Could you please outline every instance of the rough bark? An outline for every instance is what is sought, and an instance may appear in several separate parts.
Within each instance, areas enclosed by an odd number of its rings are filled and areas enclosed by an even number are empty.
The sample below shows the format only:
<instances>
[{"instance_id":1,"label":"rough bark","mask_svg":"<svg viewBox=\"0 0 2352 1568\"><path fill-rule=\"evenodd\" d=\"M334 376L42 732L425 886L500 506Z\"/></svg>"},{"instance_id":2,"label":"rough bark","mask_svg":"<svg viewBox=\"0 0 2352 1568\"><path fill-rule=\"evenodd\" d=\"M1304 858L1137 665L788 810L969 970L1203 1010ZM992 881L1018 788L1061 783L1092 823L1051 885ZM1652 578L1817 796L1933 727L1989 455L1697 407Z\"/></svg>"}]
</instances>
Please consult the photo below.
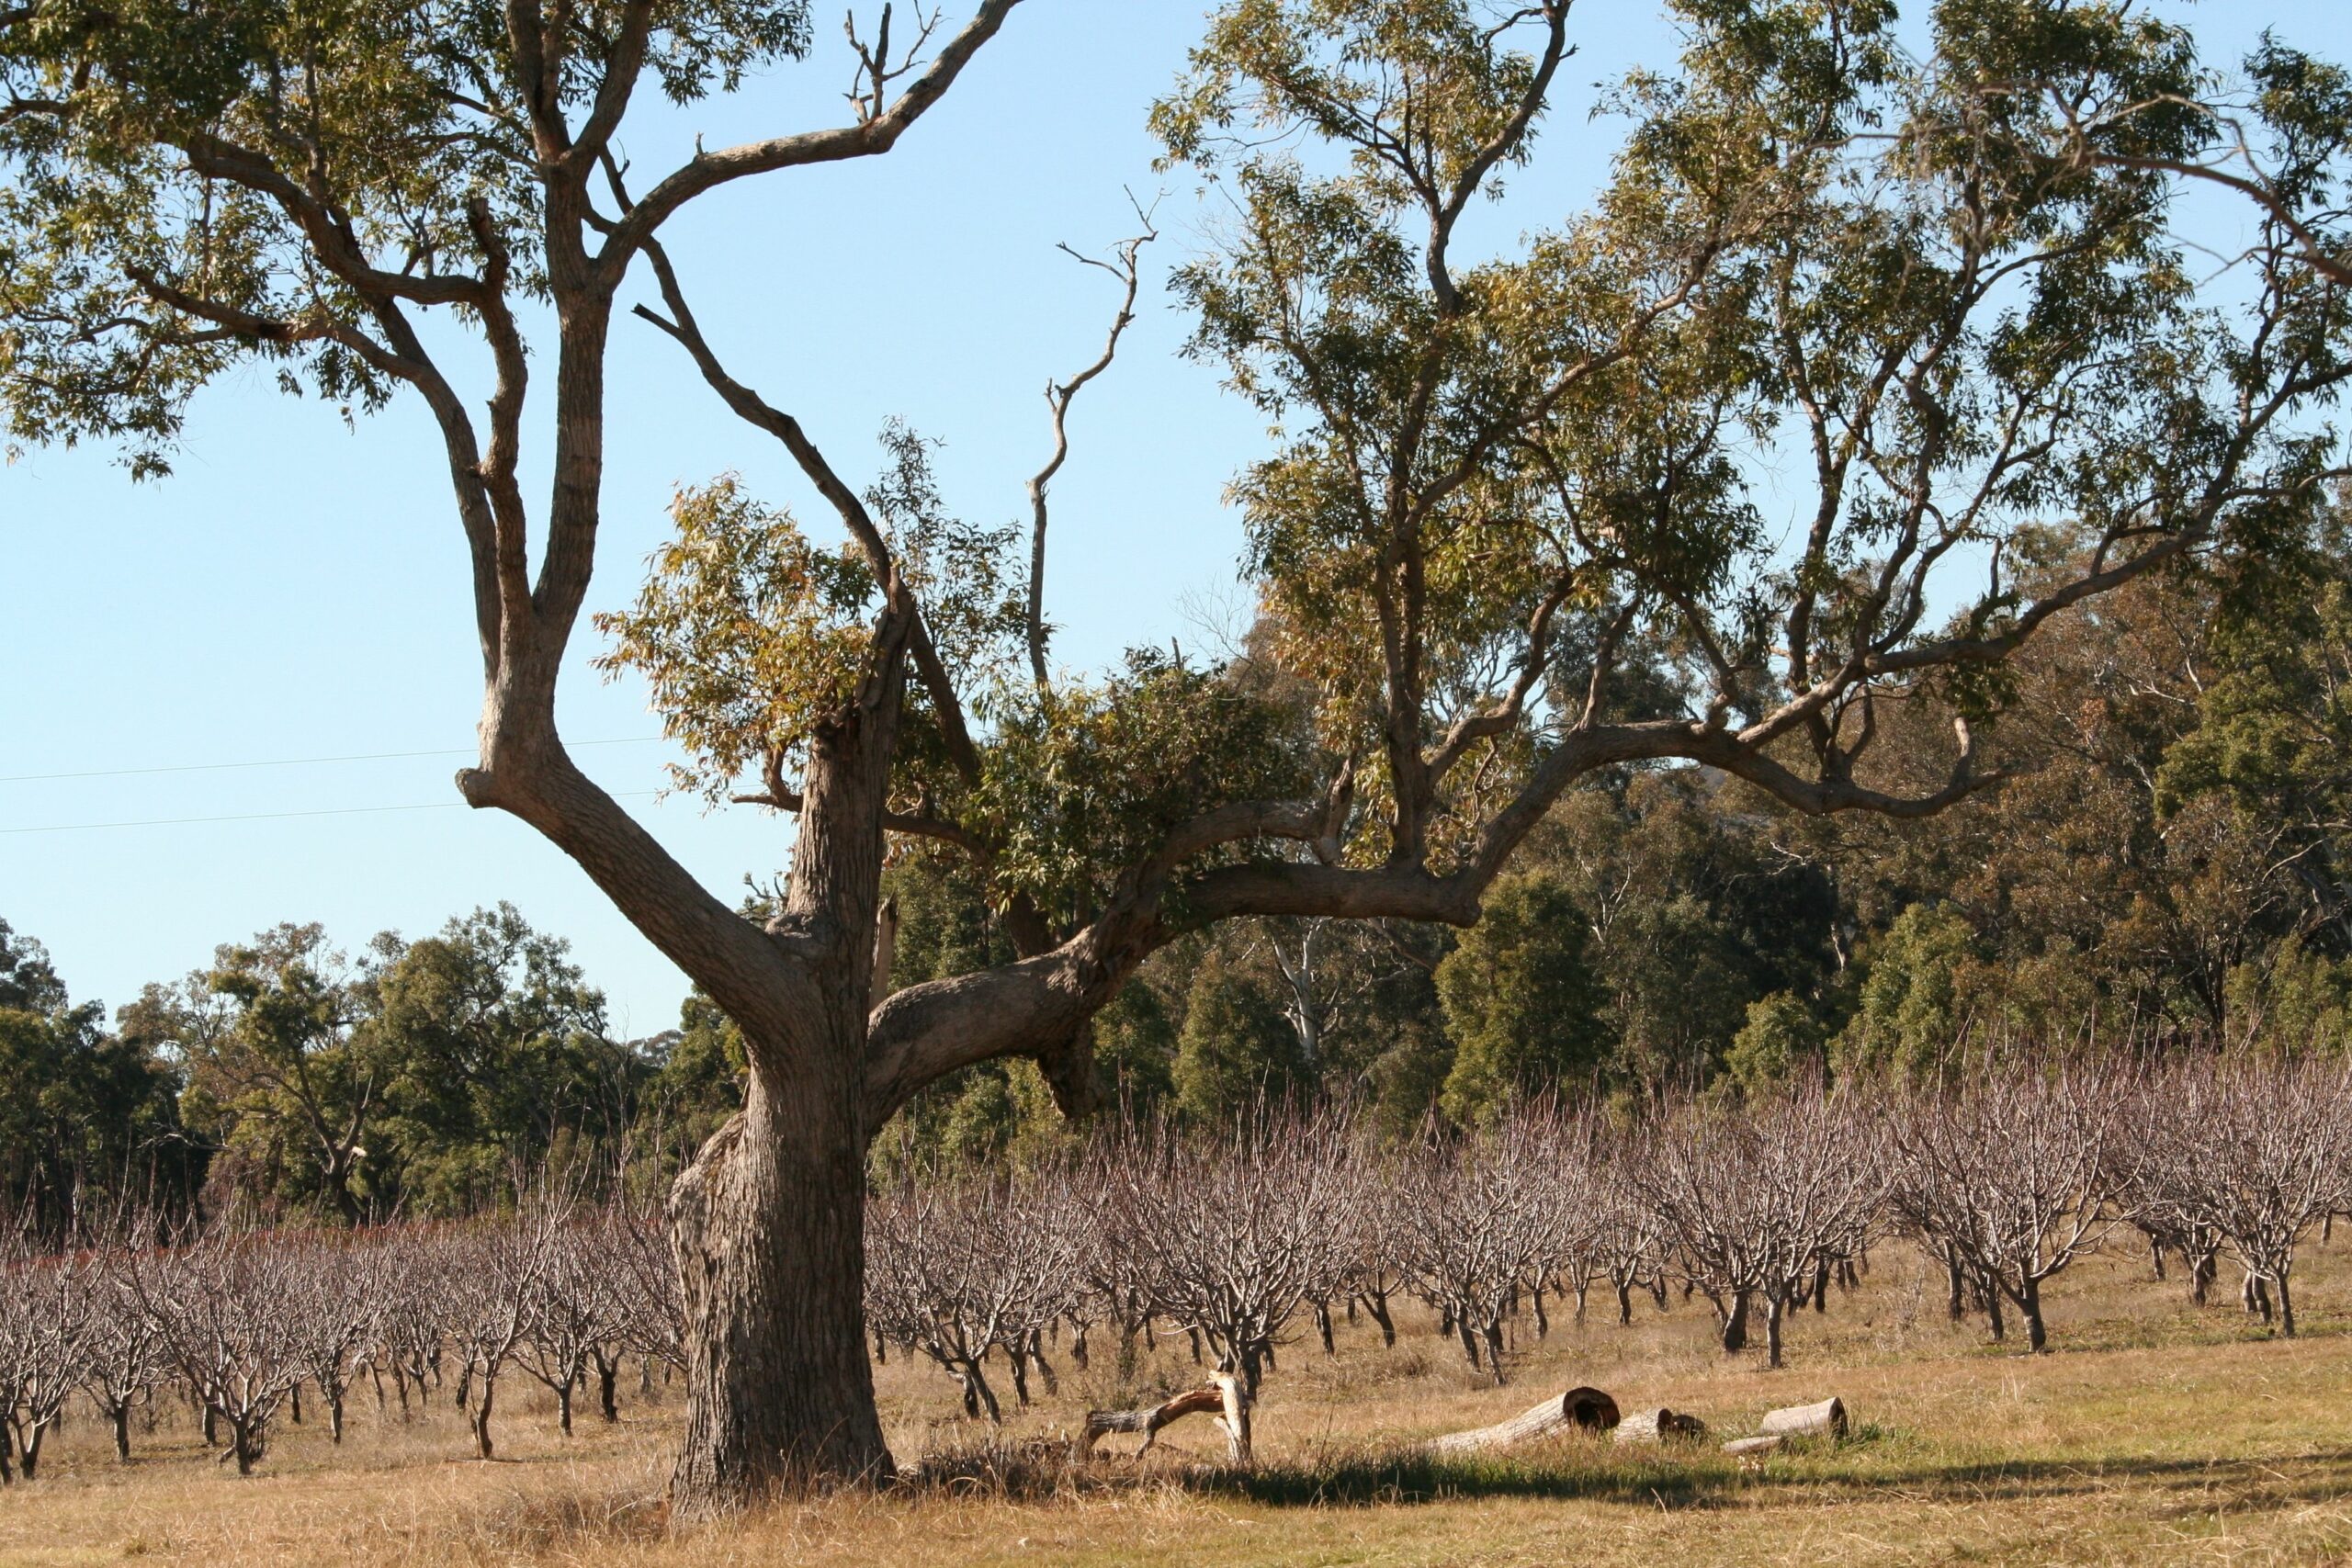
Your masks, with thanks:
<instances>
[{"instance_id":1,"label":"rough bark","mask_svg":"<svg viewBox=\"0 0 2352 1568\"><path fill-rule=\"evenodd\" d=\"M676 1184L671 1199L673 1243L684 1290L687 1422L673 1477L673 1495L688 1512L715 1512L814 1475L876 1479L895 1471L874 1404L864 1324L864 1129L851 1099L856 1087L818 1063L792 1077L755 1070L746 1110L714 1138Z\"/></svg>"}]
</instances>

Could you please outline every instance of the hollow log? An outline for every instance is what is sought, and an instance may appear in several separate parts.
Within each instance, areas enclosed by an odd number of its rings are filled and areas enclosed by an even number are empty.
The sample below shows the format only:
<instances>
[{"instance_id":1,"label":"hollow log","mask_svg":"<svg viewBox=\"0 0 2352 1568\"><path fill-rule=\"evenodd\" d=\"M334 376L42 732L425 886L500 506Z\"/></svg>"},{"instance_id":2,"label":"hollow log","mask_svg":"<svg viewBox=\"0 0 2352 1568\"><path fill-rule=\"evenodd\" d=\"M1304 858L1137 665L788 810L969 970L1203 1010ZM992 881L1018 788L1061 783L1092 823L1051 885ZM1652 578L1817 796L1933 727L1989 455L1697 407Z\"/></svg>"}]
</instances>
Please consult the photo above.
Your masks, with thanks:
<instances>
[{"instance_id":1,"label":"hollow log","mask_svg":"<svg viewBox=\"0 0 2352 1568\"><path fill-rule=\"evenodd\" d=\"M1550 1398L1518 1416L1492 1426L1445 1435L1433 1439L1429 1446L1432 1452L1468 1452L1505 1448L1568 1431L1598 1432L1617 1427L1622 1416L1614 1400L1603 1391L1579 1385Z\"/></svg>"},{"instance_id":2,"label":"hollow log","mask_svg":"<svg viewBox=\"0 0 2352 1568\"><path fill-rule=\"evenodd\" d=\"M1841 1439L1847 1434L1849 1423L1847 1411L1839 1399L1834 1397L1817 1404L1775 1410L1765 1415L1759 1423L1759 1435L1787 1437L1825 1436Z\"/></svg>"},{"instance_id":3,"label":"hollow log","mask_svg":"<svg viewBox=\"0 0 2352 1568\"><path fill-rule=\"evenodd\" d=\"M1747 1437L1732 1440L1723 1444L1723 1451L1727 1455L1749 1457L1781 1448L1786 1439L1780 1434Z\"/></svg>"},{"instance_id":4,"label":"hollow log","mask_svg":"<svg viewBox=\"0 0 2352 1568\"><path fill-rule=\"evenodd\" d=\"M1636 1411L1626 1415L1615 1429L1615 1442L1622 1444L1656 1443L1668 1440L1690 1441L1703 1438L1706 1431L1705 1423L1696 1417L1663 1407Z\"/></svg>"},{"instance_id":5,"label":"hollow log","mask_svg":"<svg viewBox=\"0 0 2352 1568\"><path fill-rule=\"evenodd\" d=\"M1078 1450L1080 1457L1091 1457L1102 1436L1114 1432L1143 1434L1144 1441L1135 1452L1139 1456L1154 1447L1159 1431L1175 1421L1193 1414L1216 1414L1227 1432L1229 1458L1237 1464L1250 1463L1250 1397L1241 1379L1222 1374L1208 1384L1182 1393L1155 1406L1128 1410L1090 1410Z\"/></svg>"}]
</instances>

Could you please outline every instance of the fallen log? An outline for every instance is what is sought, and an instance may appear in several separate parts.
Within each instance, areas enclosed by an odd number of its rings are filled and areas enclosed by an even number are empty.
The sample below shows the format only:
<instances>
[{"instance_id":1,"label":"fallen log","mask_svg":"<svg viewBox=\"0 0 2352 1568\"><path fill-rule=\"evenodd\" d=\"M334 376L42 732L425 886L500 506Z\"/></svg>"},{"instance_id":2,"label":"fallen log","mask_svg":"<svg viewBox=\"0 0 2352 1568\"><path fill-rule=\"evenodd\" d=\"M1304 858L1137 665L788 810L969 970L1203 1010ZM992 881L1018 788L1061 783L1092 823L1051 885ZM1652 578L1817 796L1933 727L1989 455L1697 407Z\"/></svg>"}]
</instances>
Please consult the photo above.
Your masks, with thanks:
<instances>
[{"instance_id":1,"label":"fallen log","mask_svg":"<svg viewBox=\"0 0 2352 1568\"><path fill-rule=\"evenodd\" d=\"M1817 1404L1780 1409L1767 1413L1759 1422L1758 1434L1786 1437L1826 1436L1841 1439L1846 1436L1849 1425L1847 1411L1838 1398L1834 1397Z\"/></svg>"},{"instance_id":2,"label":"fallen log","mask_svg":"<svg viewBox=\"0 0 2352 1568\"><path fill-rule=\"evenodd\" d=\"M1506 1448L1567 1431L1599 1432L1616 1427L1622 1417L1615 1401L1604 1392L1581 1385L1556 1395L1514 1417L1488 1427L1450 1434L1432 1439L1429 1446L1431 1452L1447 1453L1475 1451Z\"/></svg>"},{"instance_id":3,"label":"fallen log","mask_svg":"<svg viewBox=\"0 0 2352 1568\"><path fill-rule=\"evenodd\" d=\"M1669 1440L1690 1441L1703 1438L1706 1431L1705 1424L1697 1417L1659 1407L1627 1414L1615 1429L1615 1442L1622 1444L1653 1443Z\"/></svg>"},{"instance_id":4,"label":"fallen log","mask_svg":"<svg viewBox=\"0 0 2352 1568\"><path fill-rule=\"evenodd\" d=\"M1131 1410L1092 1410L1088 1415L1078 1451L1080 1458L1092 1457L1100 1438L1110 1433L1142 1433L1145 1440L1136 1451L1138 1457L1155 1446L1159 1430L1190 1414L1216 1413L1227 1437L1229 1460L1239 1465L1251 1462L1250 1395L1239 1378L1221 1374L1206 1385L1182 1393L1157 1405Z\"/></svg>"},{"instance_id":5,"label":"fallen log","mask_svg":"<svg viewBox=\"0 0 2352 1568\"><path fill-rule=\"evenodd\" d=\"M1747 1457L1779 1449L1785 1440L1781 1435L1772 1434L1734 1439L1724 1444L1723 1450L1727 1455Z\"/></svg>"}]
</instances>

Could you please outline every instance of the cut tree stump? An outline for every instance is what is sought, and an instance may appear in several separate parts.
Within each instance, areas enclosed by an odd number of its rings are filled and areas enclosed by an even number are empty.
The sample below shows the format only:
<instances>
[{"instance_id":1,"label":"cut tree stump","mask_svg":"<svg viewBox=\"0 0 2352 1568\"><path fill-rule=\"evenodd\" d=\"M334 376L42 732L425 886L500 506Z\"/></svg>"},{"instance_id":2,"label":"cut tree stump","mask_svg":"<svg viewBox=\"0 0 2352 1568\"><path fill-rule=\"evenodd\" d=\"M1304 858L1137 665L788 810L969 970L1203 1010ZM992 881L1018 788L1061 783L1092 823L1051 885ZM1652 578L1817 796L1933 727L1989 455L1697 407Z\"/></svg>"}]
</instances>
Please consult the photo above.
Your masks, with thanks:
<instances>
[{"instance_id":1,"label":"cut tree stump","mask_svg":"<svg viewBox=\"0 0 2352 1568\"><path fill-rule=\"evenodd\" d=\"M1432 1452L1447 1453L1486 1450L1510 1447L1566 1431L1599 1432L1616 1427L1622 1417L1615 1401L1604 1392L1581 1385L1556 1395L1514 1417L1492 1426L1450 1434L1432 1439L1429 1446Z\"/></svg>"},{"instance_id":2,"label":"cut tree stump","mask_svg":"<svg viewBox=\"0 0 2352 1568\"><path fill-rule=\"evenodd\" d=\"M1106 1434L1141 1432L1145 1440L1135 1452L1139 1456L1155 1447L1159 1431L1175 1421L1193 1414L1216 1413L1227 1435L1229 1460L1238 1464L1251 1463L1250 1394L1239 1378L1222 1374L1207 1384L1178 1394L1158 1405L1132 1410L1091 1410L1078 1450L1080 1457L1092 1457L1100 1438Z\"/></svg>"},{"instance_id":3,"label":"cut tree stump","mask_svg":"<svg viewBox=\"0 0 2352 1568\"><path fill-rule=\"evenodd\" d=\"M1780 1434L1749 1437L1732 1440L1723 1444L1723 1451L1728 1455L1746 1457L1773 1450L1781 1447L1785 1439Z\"/></svg>"},{"instance_id":4,"label":"cut tree stump","mask_svg":"<svg viewBox=\"0 0 2352 1568\"><path fill-rule=\"evenodd\" d=\"M1627 1414L1615 1429L1615 1442L1622 1444L1653 1443L1669 1440L1690 1441L1703 1438L1706 1431L1705 1424L1697 1417L1659 1407Z\"/></svg>"},{"instance_id":5,"label":"cut tree stump","mask_svg":"<svg viewBox=\"0 0 2352 1568\"><path fill-rule=\"evenodd\" d=\"M1849 1427L1847 1411L1839 1398L1833 1397L1817 1404L1775 1410L1764 1415L1758 1428L1761 1435L1786 1437L1826 1436L1842 1440Z\"/></svg>"}]
</instances>

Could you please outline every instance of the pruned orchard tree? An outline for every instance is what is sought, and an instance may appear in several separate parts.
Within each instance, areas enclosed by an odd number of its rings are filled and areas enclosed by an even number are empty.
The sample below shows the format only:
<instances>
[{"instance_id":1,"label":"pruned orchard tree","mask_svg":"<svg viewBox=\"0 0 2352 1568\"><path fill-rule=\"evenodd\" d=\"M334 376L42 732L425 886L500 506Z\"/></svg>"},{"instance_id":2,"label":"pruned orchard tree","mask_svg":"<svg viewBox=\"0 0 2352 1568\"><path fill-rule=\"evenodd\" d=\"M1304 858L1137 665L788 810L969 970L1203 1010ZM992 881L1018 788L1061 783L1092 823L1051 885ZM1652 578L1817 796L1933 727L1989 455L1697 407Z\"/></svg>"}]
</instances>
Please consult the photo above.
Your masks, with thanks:
<instances>
[{"instance_id":1,"label":"pruned orchard tree","mask_svg":"<svg viewBox=\"0 0 2352 1568\"><path fill-rule=\"evenodd\" d=\"M81 1389L110 1427L118 1463L130 1460L130 1412L151 1401L172 1370L155 1322L139 1308L123 1275L133 1250L158 1229L150 1218L133 1212L120 1214L98 1236L96 1250L97 1275L92 1285L94 1317L81 1359Z\"/></svg>"},{"instance_id":2,"label":"pruned orchard tree","mask_svg":"<svg viewBox=\"0 0 2352 1568\"><path fill-rule=\"evenodd\" d=\"M1073 1303L1084 1281L1082 1263L1091 1227L1068 1224L1077 1212L1055 1201L1055 1178L994 1173L960 1179L914 1182L873 1201L868 1298L876 1332L926 1356L960 1382L967 1415L1001 1422L1001 1405L982 1364L994 1349L1006 1352L1022 1404L1029 1404L1025 1371L1035 1338Z\"/></svg>"},{"instance_id":3,"label":"pruned orchard tree","mask_svg":"<svg viewBox=\"0 0 2352 1568\"><path fill-rule=\"evenodd\" d=\"M2098 1247L2124 1214L2109 1146L2120 1134L2124 1082L2079 1070L2045 1074L2030 1064L2004 1063L1953 1093L1902 1099L1889 1109L1895 1161L1893 1200L1896 1212L1929 1249L1978 1291L1996 1339L2005 1335L1999 1304L2005 1298L2025 1320L2030 1350L2047 1349L2042 1283Z\"/></svg>"},{"instance_id":4,"label":"pruned orchard tree","mask_svg":"<svg viewBox=\"0 0 2352 1568\"><path fill-rule=\"evenodd\" d=\"M133 1251L125 1260L119 1278L130 1297L153 1324L164 1351L208 1413L207 1438L221 1424L229 1429L228 1458L246 1475L265 1455L269 1427L308 1371L303 1324L288 1307L303 1290L302 1262L292 1249L279 1246L266 1233L221 1224L174 1245Z\"/></svg>"},{"instance_id":5,"label":"pruned orchard tree","mask_svg":"<svg viewBox=\"0 0 2352 1568\"><path fill-rule=\"evenodd\" d=\"M2069 606L2315 503L2335 454L2306 412L2343 377L2343 291L2283 230L2257 241L2250 288L2200 285L2169 243L2174 187L2218 136L2186 37L2133 13L2041 0L1951 0L1914 51L1894 47L1883 0L1688 4L1682 68L1628 85L1629 138L1589 213L1516 213L1527 240L1466 255L1464 217L1533 156L1572 43L1568 0L1230 0L1155 119L1172 162L1224 182L1233 219L1178 279L1205 356L1280 424L1277 450L1238 479L1274 682L1151 655L1088 679L1042 671L1045 486L1024 541L953 517L910 434L863 494L802 421L757 394L695 312L664 229L699 197L741 180L886 153L934 108L1010 20L1016 0L978 0L964 24L859 30L846 122L707 149L643 177L616 151L646 87L688 104L809 50L803 0L468 0L446 8L16 0L0 12L0 398L15 441L119 441L138 473L161 471L197 388L253 363L359 411L413 395L437 424L469 560L484 679L480 761L458 788L548 837L741 1026L751 1066L746 1105L683 1176L672 1201L685 1310L688 1411L673 1484L687 1515L804 1476L888 1472L860 1322L864 1147L910 1093L973 1061L1032 1054L1069 1101L1083 1093L1088 1021L1151 951L1207 922L1245 916L1475 921L1483 893L1561 792L1598 768L1675 758L1719 769L1803 811L1935 812L2000 777L1963 723L1939 777L1917 786L1876 771L1880 709L1923 685L1958 693L1981 730L2004 659ZM644 674L699 787L797 817L789 887L757 920L702 886L569 757L554 719L558 673L590 593L607 432L609 334L642 284L640 308L752 435L784 444L848 541L835 550L735 483L688 491L644 599L609 622L614 664ZM1013 960L887 994L872 976L882 863L893 840L965 860L989 886ZM2095 542L2024 598L2012 568L2057 522ZM1783 454L1772 513L1800 486L1793 536L1770 526L1753 458ZM1676 682L1621 678L1634 659Z\"/></svg>"},{"instance_id":6,"label":"pruned orchard tree","mask_svg":"<svg viewBox=\"0 0 2352 1568\"><path fill-rule=\"evenodd\" d=\"M81 1378L99 1321L101 1279L95 1258L84 1249L51 1254L38 1245L29 1212L0 1232L0 1483L14 1479L10 1461L26 1481L36 1479L45 1435L56 1425Z\"/></svg>"},{"instance_id":7,"label":"pruned orchard tree","mask_svg":"<svg viewBox=\"0 0 2352 1568\"><path fill-rule=\"evenodd\" d=\"M382 1317L392 1292L392 1252L378 1235L335 1235L315 1231L281 1239L277 1245L289 1258L292 1293L277 1306L296 1332L295 1357L302 1371L328 1405L330 1441L340 1446L345 1434L347 1394L367 1351L382 1335Z\"/></svg>"},{"instance_id":8,"label":"pruned orchard tree","mask_svg":"<svg viewBox=\"0 0 2352 1568\"><path fill-rule=\"evenodd\" d=\"M1215 1137L1182 1138L1163 1122L1128 1134L1106 1168L1111 1184L1103 1194L1104 1233L1129 1258L1158 1312L1206 1341L1220 1371L1238 1374L1252 1395L1294 1316L1318 1290L1331 1291L1353 1265L1376 1197L1373 1173L1361 1158L1354 1128L1331 1107L1307 1111L1261 1103Z\"/></svg>"},{"instance_id":9,"label":"pruned orchard tree","mask_svg":"<svg viewBox=\"0 0 2352 1568\"><path fill-rule=\"evenodd\" d=\"M1503 1325L1555 1254L1557 1210L1551 1198L1550 1144L1540 1118L1522 1111L1456 1142L1441 1138L1433 1122L1430 1134L1440 1146L1414 1154L1385 1183L1389 1244L1408 1288L1450 1323L1471 1368L1484 1367L1498 1386L1507 1382Z\"/></svg>"},{"instance_id":10,"label":"pruned orchard tree","mask_svg":"<svg viewBox=\"0 0 2352 1568\"><path fill-rule=\"evenodd\" d=\"M2290 1276L2301 1236L2352 1199L2352 1069L2341 1061L2303 1055L2282 1063L2195 1059L2147 1075L2133 1094L2135 1137L2120 1139L2124 1186L2134 1214L2154 1214L2164 1234L2217 1237L2245 1271L2251 1304L2269 1323L2275 1305L2281 1335L2292 1337L2296 1330Z\"/></svg>"}]
</instances>

